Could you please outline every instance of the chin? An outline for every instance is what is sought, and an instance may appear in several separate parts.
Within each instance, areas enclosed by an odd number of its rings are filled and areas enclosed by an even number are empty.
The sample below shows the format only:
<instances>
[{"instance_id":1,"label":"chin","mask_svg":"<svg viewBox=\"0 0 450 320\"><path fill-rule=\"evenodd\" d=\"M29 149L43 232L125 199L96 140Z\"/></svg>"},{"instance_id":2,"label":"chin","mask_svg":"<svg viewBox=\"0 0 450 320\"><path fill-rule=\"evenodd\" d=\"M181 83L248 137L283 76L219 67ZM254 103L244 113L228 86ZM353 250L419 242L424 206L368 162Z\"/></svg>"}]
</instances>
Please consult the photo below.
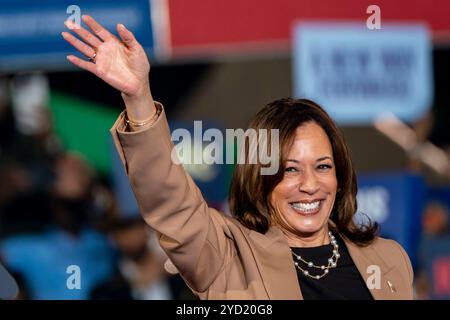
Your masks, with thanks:
<instances>
[{"instance_id":1,"label":"chin","mask_svg":"<svg viewBox=\"0 0 450 320\"><path fill-rule=\"evenodd\" d=\"M304 212L297 209L289 205L289 217L291 221L290 225L295 228L296 232L307 234L313 234L321 230L325 226L327 222L329 217L329 213L326 205L321 206L316 210L308 212Z\"/></svg>"},{"instance_id":2,"label":"chin","mask_svg":"<svg viewBox=\"0 0 450 320\"><path fill-rule=\"evenodd\" d=\"M303 225L305 224L300 225L297 223L294 227L296 231L300 234L310 235L314 234L318 232L323 228L323 224L319 224Z\"/></svg>"}]
</instances>

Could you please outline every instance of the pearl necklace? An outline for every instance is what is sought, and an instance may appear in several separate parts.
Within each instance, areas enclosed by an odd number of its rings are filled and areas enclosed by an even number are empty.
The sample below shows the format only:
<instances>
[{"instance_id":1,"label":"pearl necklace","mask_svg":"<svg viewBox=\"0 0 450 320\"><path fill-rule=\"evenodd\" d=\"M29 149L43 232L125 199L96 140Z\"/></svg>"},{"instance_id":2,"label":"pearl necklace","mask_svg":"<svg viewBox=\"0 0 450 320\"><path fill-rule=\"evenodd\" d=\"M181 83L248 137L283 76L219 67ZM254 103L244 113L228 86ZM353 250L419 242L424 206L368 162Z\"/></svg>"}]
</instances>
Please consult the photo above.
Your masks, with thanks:
<instances>
[{"instance_id":1,"label":"pearl necklace","mask_svg":"<svg viewBox=\"0 0 450 320\"><path fill-rule=\"evenodd\" d=\"M314 279L320 279L329 273L329 269L337 267L337 262L340 257L339 251L338 249L339 247L335 238L331 232L328 232L330 239L331 243L333 246L333 252L332 256L328 260L328 266L323 265L317 266L313 262L304 260L301 256L297 254L291 249L291 251L296 261L294 263L295 265L304 275ZM318 269L323 270L323 273L314 275L310 274L308 270L303 269L300 265L300 262L304 263L310 268L314 268Z\"/></svg>"}]
</instances>

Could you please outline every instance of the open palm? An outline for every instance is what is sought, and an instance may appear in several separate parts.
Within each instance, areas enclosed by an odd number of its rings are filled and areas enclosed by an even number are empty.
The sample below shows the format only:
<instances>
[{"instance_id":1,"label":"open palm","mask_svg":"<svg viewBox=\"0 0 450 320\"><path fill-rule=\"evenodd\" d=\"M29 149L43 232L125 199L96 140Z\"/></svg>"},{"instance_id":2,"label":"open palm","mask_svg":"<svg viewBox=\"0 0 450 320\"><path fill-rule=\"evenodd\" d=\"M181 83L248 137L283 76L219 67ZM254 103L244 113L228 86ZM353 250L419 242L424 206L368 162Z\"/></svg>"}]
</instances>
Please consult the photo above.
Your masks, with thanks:
<instances>
[{"instance_id":1,"label":"open palm","mask_svg":"<svg viewBox=\"0 0 450 320\"><path fill-rule=\"evenodd\" d=\"M70 21L66 21L65 26L80 36L80 40L68 32L63 32L61 36L79 51L87 57L94 59L84 60L72 55L67 57L70 62L77 66L94 74L118 90L127 95L133 96L148 88L148 76L150 68L149 62L146 54L144 50L134 37L132 33L121 24L117 24L117 31L121 39L120 40L94 20L92 17L84 15L83 20L93 33Z\"/></svg>"}]
</instances>

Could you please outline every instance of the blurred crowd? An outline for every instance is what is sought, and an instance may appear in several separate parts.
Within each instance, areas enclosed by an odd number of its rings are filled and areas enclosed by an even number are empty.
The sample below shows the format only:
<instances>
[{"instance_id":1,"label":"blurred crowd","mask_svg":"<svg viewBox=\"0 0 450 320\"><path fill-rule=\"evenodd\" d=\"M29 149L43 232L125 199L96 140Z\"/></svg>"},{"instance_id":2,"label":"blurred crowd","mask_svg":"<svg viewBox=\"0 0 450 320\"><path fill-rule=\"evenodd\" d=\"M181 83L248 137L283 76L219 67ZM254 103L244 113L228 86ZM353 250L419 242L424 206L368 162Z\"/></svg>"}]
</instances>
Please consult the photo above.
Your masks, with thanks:
<instances>
[{"instance_id":1,"label":"blurred crowd","mask_svg":"<svg viewBox=\"0 0 450 320\"><path fill-rule=\"evenodd\" d=\"M80 154L65 150L64 145L54 133L49 105L49 94L48 81L44 75L34 74L0 78L0 260L13 275L20 287L20 299L187 299L194 298L179 276L169 274L164 268L165 255L159 247L155 236L137 213L133 216L122 216L114 197L109 177L99 175ZM78 274L74 274L71 270L77 270ZM74 287L69 282L76 282Z\"/></svg>"}]
</instances>

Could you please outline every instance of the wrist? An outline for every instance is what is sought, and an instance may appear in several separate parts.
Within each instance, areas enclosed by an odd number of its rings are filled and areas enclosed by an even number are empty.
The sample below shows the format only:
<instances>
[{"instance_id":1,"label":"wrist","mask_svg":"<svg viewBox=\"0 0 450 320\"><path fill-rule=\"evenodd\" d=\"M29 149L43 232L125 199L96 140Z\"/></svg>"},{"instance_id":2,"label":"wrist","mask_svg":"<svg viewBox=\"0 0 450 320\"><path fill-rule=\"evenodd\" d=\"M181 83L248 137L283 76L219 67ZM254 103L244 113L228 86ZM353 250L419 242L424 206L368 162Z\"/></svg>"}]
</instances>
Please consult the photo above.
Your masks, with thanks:
<instances>
[{"instance_id":1,"label":"wrist","mask_svg":"<svg viewBox=\"0 0 450 320\"><path fill-rule=\"evenodd\" d=\"M125 93L121 93L123 99L126 106L127 112L129 119L133 121L138 122L144 121L150 118L156 113L156 109L149 87L146 89L142 90L137 94L133 95L129 95Z\"/></svg>"},{"instance_id":2,"label":"wrist","mask_svg":"<svg viewBox=\"0 0 450 320\"><path fill-rule=\"evenodd\" d=\"M130 102L134 103L137 102L144 101L148 101L151 96L150 88L148 83L142 85L140 89L136 90L133 94L130 94L125 92L121 92L121 95L125 103Z\"/></svg>"},{"instance_id":3,"label":"wrist","mask_svg":"<svg viewBox=\"0 0 450 320\"><path fill-rule=\"evenodd\" d=\"M151 116L150 118L142 121L137 121L131 120L128 116L127 112L125 112L125 117L124 119L126 124L132 129L138 129L146 127L153 124L158 118L162 110L163 109L159 106L155 105L156 106L155 111ZM131 130L134 131L136 130Z\"/></svg>"}]
</instances>

